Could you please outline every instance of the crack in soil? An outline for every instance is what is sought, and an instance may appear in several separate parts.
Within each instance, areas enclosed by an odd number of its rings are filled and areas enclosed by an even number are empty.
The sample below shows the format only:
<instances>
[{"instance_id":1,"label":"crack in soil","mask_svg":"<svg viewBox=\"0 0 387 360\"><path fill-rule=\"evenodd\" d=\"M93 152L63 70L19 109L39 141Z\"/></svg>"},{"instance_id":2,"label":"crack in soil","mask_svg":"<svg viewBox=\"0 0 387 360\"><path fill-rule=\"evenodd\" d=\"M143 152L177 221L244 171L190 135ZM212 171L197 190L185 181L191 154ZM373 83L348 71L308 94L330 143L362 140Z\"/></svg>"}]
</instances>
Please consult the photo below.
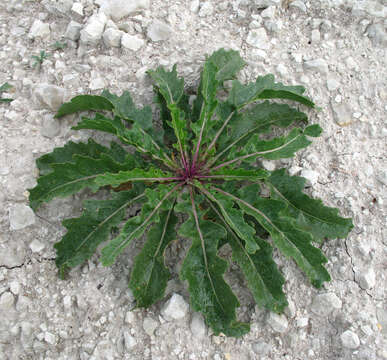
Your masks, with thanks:
<instances>
[{"instance_id":1,"label":"crack in soil","mask_svg":"<svg viewBox=\"0 0 387 360\"><path fill-rule=\"evenodd\" d=\"M0 269L5 269L9 270L20 269L24 267L25 266L32 264L32 259L30 259L26 261L19 265L14 266L10 267L5 265L0 265ZM42 258L38 259L33 259L35 260L39 263L42 263L46 261L53 261L57 258Z\"/></svg>"}]
</instances>

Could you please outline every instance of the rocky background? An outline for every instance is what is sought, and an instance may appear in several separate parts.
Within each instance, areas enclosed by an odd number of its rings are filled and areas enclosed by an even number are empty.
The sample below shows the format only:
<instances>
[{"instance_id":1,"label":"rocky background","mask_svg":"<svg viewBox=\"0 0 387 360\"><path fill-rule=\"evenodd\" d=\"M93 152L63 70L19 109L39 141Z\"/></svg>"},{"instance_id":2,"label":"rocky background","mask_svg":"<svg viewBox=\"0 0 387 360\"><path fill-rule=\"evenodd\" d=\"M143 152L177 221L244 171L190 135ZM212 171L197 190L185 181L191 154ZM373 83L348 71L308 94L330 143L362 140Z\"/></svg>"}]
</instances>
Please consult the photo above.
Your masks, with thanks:
<instances>
[{"instance_id":1,"label":"rocky background","mask_svg":"<svg viewBox=\"0 0 387 360\"><path fill-rule=\"evenodd\" d=\"M16 99L10 104L0 104L0 359L49 359L220 360L279 359L284 360L387 359L386 248L387 243L385 198L387 185L386 136L387 93L386 88L387 4L385 0L207 0L2 0L0 6L0 85L7 81L14 87L2 96ZM169 283L166 299L149 309L130 311L134 299L127 286L133 256L141 246L141 241L135 242L112 268L102 268L95 257L81 268L75 269L67 281L59 280L55 269L53 244L65 233L60 220L79 215L84 194L45 205L35 215L28 206L28 189L36 184L35 158L71 140L84 142L91 133L70 131L77 116L57 120L52 117L59 105L76 94L99 93L104 87L118 93L128 88L140 105L152 101L152 86L144 71L160 64L169 67L176 62L188 86L194 88L198 85L199 69L206 55L221 47L237 49L248 63L239 80L247 81L270 72L285 84L303 84L322 111L311 111L311 121L324 127L324 135L293 159L261 164L270 170L285 165L292 174L300 174L308 179L310 194L323 199L324 203L340 208L342 216L353 217L355 227L348 238L326 243L322 248L330 260L327 266L334 280L317 292L293 263L276 256L276 260L286 278L285 288L290 304L282 317L257 308L237 269L226 276L241 301L239 318L252 321L252 332L240 339L213 336L200 315L191 311L188 295L176 273L184 253L179 242L173 245L166 256L174 277ZM97 141L106 142L108 137L92 133Z\"/></svg>"}]
</instances>

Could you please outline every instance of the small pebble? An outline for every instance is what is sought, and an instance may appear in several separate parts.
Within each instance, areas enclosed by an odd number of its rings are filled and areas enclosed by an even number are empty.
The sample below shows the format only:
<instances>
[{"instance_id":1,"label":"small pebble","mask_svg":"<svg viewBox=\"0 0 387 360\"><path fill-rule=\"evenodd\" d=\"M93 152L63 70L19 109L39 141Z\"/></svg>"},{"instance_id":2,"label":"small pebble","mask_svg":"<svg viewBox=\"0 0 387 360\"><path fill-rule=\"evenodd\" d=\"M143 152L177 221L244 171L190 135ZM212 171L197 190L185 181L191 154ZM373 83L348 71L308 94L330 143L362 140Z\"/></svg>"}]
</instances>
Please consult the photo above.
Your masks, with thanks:
<instances>
[{"instance_id":1,"label":"small pebble","mask_svg":"<svg viewBox=\"0 0 387 360\"><path fill-rule=\"evenodd\" d=\"M343 345L346 348L351 349L355 349L359 347L360 343L360 341L357 334L349 330L348 330L343 333L342 333L340 337Z\"/></svg>"}]
</instances>

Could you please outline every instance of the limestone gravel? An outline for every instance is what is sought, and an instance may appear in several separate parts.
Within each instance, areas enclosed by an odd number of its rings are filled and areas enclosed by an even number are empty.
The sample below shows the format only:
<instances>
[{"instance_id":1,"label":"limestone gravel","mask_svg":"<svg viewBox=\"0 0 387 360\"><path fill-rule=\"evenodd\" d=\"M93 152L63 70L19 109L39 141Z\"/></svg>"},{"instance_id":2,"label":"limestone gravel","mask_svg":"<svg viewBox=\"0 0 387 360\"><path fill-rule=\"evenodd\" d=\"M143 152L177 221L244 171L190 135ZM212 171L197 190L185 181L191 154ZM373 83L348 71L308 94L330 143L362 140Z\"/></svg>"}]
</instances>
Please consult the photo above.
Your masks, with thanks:
<instances>
[{"instance_id":1,"label":"limestone gravel","mask_svg":"<svg viewBox=\"0 0 387 360\"><path fill-rule=\"evenodd\" d=\"M278 0L189 1L155 0L61 0L19 1L0 1L0 83L9 82L14 86L9 96L15 99L11 104L0 104L0 253L0 359L58 359L205 360L209 359L274 360L318 359L323 360L377 360L386 358L387 341L385 256L386 236L386 170L385 148L387 132L385 126L386 96L386 4L381 0L282 1ZM167 261L174 283L166 298L148 309L131 309L136 305L127 285L134 256L142 245L141 241L134 242L111 269L100 266L96 255L82 266L73 270L66 282L56 278L54 243L59 241L65 230L60 223L63 219L79 215L86 194L55 200L41 207L37 214L11 216L10 209L20 205L27 210L28 189L36 185L35 158L69 141L85 141L90 134L105 145L111 138L94 132L75 132L70 128L77 123L78 115L53 120L54 113L62 102L81 93L98 94L104 86L119 94L128 88L137 103L143 105L151 101L154 92L145 71L161 64L169 68L175 62L190 91L198 85L199 69L206 55L221 47L239 50L247 65L237 78L244 82L270 72L286 84L303 84L321 111L310 111L310 121L321 125L325 132L311 146L293 158L264 164L266 168L286 166L294 176L308 169L317 173L306 190L310 196L322 198L325 204L339 208L341 215L354 218L355 228L347 239L335 239L319 245L330 261L326 265L333 279L321 289L314 289L291 261L274 252L274 258L285 277L285 288L290 306L285 310L286 318L277 318L256 306L239 273L227 272L225 277L241 303L237 316L243 321L251 320L251 333L237 340L214 335L190 305L182 319L164 318L160 312L174 293L188 300L189 296L178 276L179 266L174 260L183 258L190 242L181 240L167 251ZM31 68L31 57L42 50L50 55L40 68ZM51 47L55 41L67 41L68 47L58 52ZM163 23L168 29L148 34L153 23ZM120 31L127 41L118 46L114 31Z\"/></svg>"}]
</instances>

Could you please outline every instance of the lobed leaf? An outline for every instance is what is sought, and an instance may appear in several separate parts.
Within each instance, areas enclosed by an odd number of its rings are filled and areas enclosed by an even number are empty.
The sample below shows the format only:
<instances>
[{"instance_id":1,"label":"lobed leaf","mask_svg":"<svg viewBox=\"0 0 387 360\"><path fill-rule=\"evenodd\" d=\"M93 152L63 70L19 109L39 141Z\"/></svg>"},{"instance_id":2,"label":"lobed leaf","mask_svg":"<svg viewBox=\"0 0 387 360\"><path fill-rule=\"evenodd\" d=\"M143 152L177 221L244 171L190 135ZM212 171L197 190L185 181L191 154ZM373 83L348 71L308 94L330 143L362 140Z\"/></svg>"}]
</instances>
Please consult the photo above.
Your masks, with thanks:
<instances>
[{"instance_id":1,"label":"lobed leaf","mask_svg":"<svg viewBox=\"0 0 387 360\"><path fill-rule=\"evenodd\" d=\"M338 216L338 209L328 207L324 206L320 199L313 199L302 192L305 186L305 179L301 177L287 175L284 169L273 171L266 180L270 187L271 191L271 198L284 201L287 205L288 214L297 220L297 226L303 230L312 233L314 240L321 243L324 238L342 238L346 237L353 227L351 219L346 219Z\"/></svg>"},{"instance_id":2,"label":"lobed leaf","mask_svg":"<svg viewBox=\"0 0 387 360\"><path fill-rule=\"evenodd\" d=\"M255 185L251 185L245 187L238 191L238 197L219 189L214 189L236 201L244 212L254 217L270 234L275 245L285 256L293 258L301 269L302 269L311 281L314 286L318 288L322 286L323 282L331 280L329 274L322 264L328 262L321 250L315 247L311 243L313 238L310 234L297 228L291 218L282 215L287 205L281 201L261 198L258 195Z\"/></svg>"},{"instance_id":3,"label":"lobed leaf","mask_svg":"<svg viewBox=\"0 0 387 360\"><path fill-rule=\"evenodd\" d=\"M233 85L228 98L228 102L232 104L239 109L252 102L265 99L284 99L296 101L310 107L314 107L314 103L307 97L302 95L306 89L301 86L287 86L280 83L275 83L273 74L269 74L264 76L258 77L256 81L243 86L239 81L235 80L233 81Z\"/></svg>"},{"instance_id":4,"label":"lobed leaf","mask_svg":"<svg viewBox=\"0 0 387 360\"><path fill-rule=\"evenodd\" d=\"M161 218L157 215L159 210L169 210L172 206L173 202L168 199L174 192L176 197L176 191L182 184L177 185L160 185L155 189L146 189L145 193L148 200L143 207L140 215L130 218L124 225L119 235L109 242L102 250L101 262L105 266L109 266L113 264L117 256L129 245L132 240L141 236L145 231L147 226L152 222L159 223Z\"/></svg>"},{"instance_id":5,"label":"lobed leaf","mask_svg":"<svg viewBox=\"0 0 387 360\"><path fill-rule=\"evenodd\" d=\"M82 111L87 111L91 110L95 111L104 110L110 111L113 110L114 106L108 99L102 96L94 95L80 95L71 99L70 102L64 103L59 109L55 117L58 118L62 117L66 115L71 114Z\"/></svg>"},{"instance_id":6,"label":"lobed leaf","mask_svg":"<svg viewBox=\"0 0 387 360\"><path fill-rule=\"evenodd\" d=\"M56 264L59 270L60 277L63 278L70 268L80 265L92 256L100 243L108 240L112 228L118 225L123 219L127 208L146 196L140 192L141 188L135 188L135 189L114 194L112 193L112 200L88 200L84 202L84 210L82 215L77 218L67 219L62 222L63 226L67 229L67 232L60 242L56 243L54 246L57 251Z\"/></svg>"},{"instance_id":7,"label":"lobed leaf","mask_svg":"<svg viewBox=\"0 0 387 360\"><path fill-rule=\"evenodd\" d=\"M177 218L173 212L173 206L167 211L160 212L160 222L153 225L147 235L147 239L142 250L136 258L134 264L130 279L129 287L131 288L136 299L136 303L137 307L149 307L164 296L165 291L170 274L164 263L164 253L166 248L176 237L176 232L175 227L177 223Z\"/></svg>"},{"instance_id":8,"label":"lobed leaf","mask_svg":"<svg viewBox=\"0 0 387 360\"><path fill-rule=\"evenodd\" d=\"M182 280L188 280L191 304L195 311L200 311L203 315L207 324L211 327L216 335L222 333L226 335L239 337L249 331L249 325L244 323L237 322L235 311L239 303L228 284L223 280L223 275L227 267L227 262L216 255L217 253L219 239L226 237L226 231L222 226L211 221L203 220L203 215L199 210L197 214L196 205L191 205L189 200L178 204L175 210L189 214L189 219L181 225L178 231L179 235L185 238L189 238L193 241L182 266L180 275Z\"/></svg>"},{"instance_id":9,"label":"lobed leaf","mask_svg":"<svg viewBox=\"0 0 387 360\"><path fill-rule=\"evenodd\" d=\"M84 150L84 147L70 144L55 153L51 154L51 158L45 158L45 163L41 161L47 172L47 165L53 170L39 178L35 187L29 190L30 195L29 198L31 208L36 209L41 203L49 201L56 197L65 197L74 194L87 187L96 192L100 187L95 181L98 175L132 169L136 162L128 155L123 163L116 161L111 155L113 148L98 153L94 152L95 158L74 152L78 149ZM49 162L59 157L65 158L67 162L61 163L51 163ZM91 153L96 147L90 149Z\"/></svg>"}]
</instances>

